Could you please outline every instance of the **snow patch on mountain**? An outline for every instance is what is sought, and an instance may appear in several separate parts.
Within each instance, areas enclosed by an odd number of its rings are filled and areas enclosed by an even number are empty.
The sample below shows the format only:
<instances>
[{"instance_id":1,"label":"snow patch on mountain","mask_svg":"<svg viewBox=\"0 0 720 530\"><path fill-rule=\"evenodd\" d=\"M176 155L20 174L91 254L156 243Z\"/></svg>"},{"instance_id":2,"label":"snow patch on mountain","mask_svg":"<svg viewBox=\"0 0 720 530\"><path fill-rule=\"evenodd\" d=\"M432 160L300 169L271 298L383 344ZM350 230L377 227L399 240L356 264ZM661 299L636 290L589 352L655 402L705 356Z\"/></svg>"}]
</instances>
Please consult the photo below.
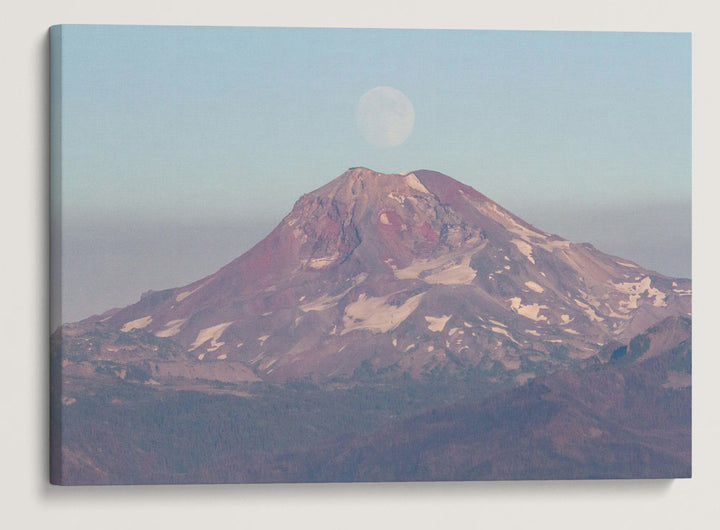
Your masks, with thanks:
<instances>
[{"instance_id":1,"label":"snow patch on mountain","mask_svg":"<svg viewBox=\"0 0 720 530\"><path fill-rule=\"evenodd\" d=\"M386 332L394 329L402 323L418 306L424 294L422 293L409 298L398 307L387 302L391 295L383 297L368 297L365 293L361 293L357 301L347 305L343 317L344 328L341 336L351 331L365 329L375 332Z\"/></svg>"},{"instance_id":2,"label":"snow patch on mountain","mask_svg":"<svg viewBox=\"0 0 720 530\"><path fill-rule=\"evenodd\" d=\"M510 213L503 211L496 203L486 201L476 205L476 208L481 212L499 223L509 231L519 236L524 239L533 239L543 241L547 239L547 234L537 229L532 229L519 223Z\"/></svg>"},{"instance_id":3,"label":"snow patch on mountain","mask_svg":"<svg viewBox=\"0 0 720 530\"><path fill-rule=\"evenodd\" d=\"M510 306L512 310L525 317L535 321L546 321L547 317L539 314L541 309L547 309L547 306L535 303L526 305L523 305L521 297L514 297L510 299Z\"/></svg>"},{"instance_id":4,"label":"snow patch on mountain","mask_svg":"<svg viewBox=\"0 0 720 530\"><path fill-rule=\"evenodd\" d=\"M586 314L587 314L591 321L595 322L599 322L604 321L604 318L598 316L592 308L587 304L579 300L575 299L574 302L583 309Z\"/></svg>"},{"instance_id":5,"label":"snow patch on mountain","mask_svg":"<svg viewBox=\"0 0 720 530\"><path fill-rule=\"evenodd\" d=\"M313 258L308 261L308 266L313 269L317 270L326 268L335 262L339 258L339 254L340 253L336 252L329 256L322 257L318 258Z\"/></svg>"},{"instance_id":6,"label":"snow patch on mountain","mask_svg":"<svg viewBox=\"0 0 720 530\"><path fill-rule=\"evenodd\" d=\"M535 264L535 261L532 255L532 246L525 241L514 239L510 241L518 248L518 249L522 254L526 256L529 261L533 264Z\"/></svg>"},{"instance_id":7,"label":"snow patch on mountain","mask_svg":"<svg viewBox=\"0 0 720 530\"><path fill-rule=\"evenodd\" d=\"M203 329L199 332L195 340L191 345L189 351L194 350L208 341L211 341L210 346L213 350L207 350L209 351L213 351L225 343L218 345L218 341L223 333L234 321L230 321Z\"/></svg>"},{"instance_id":8,"label":"snow patch on mountain","mask_svg":"<svg viewBox=\"0 0 720 530\"><path fill-rule=\"evenodd\" d=\"M424 260L414 260L408 267L394 270L395 277L399 279L421 279L427 283L448 285L469 284L473 281L477 273L470 265L471 258L471 254L467 254L457 263L457 258L450 257L446 257ZM422 273L430 273L425 275Z\"/></svg>"},{"instance_id":9,"label":"snow patch on mountain","mask_svg":"<svg viewBox=\"0 0 720 530\"><path fill-rule=\"evenodd\" d=\"M438 332L442 332L452 315L444 315L440 317L425 316L425 320L429 323L427 328L431 331Z\"/></svg>"},{"instance_id":10,"label":"snow patch on mountain","mask_svg":"<svg viewBox=\"0 0 720 530\"><path fill-rule=\"evenodd\" d=\"M519 345L519 342L514 339L506 329L499 327L491 326L490 328L494 333L502 335L506 337L514 343ZM519 363L518 366L515 368L512 369L516 369L519 367Z\"/></svg>"},{"instance_id":11,"label":"snow patch on mountain","mask_svg":"<svg viewBox=\"0 0 720 530\"><path fill-rule=\"evenodd\" d=\"M324 311L335 306L340 299L352 288L351 288L335 296L324 295L312 301L300 306L301 311L305 312L314 311Z\"/></svg>"},{"instance_id":12,"label":"snow patch on mountain","mask_svg":"<svg viewBox=\"0 0 720 530\"><path fill-rule=\"evenodd\" d=\"M204 283L191 290L180 292L175 298L176 302L180 302L182 301L202 288L205 284Z\"/></svg>"},{"instance_id":13,"label":"snow patch on mountain","mask_svg":"<svg viewBox=\"0 0 720 530\"><path fill-rule=\"evenodd\" d=\"M649 298L653 298L653 306L658 307L666 307L666 294L656 288L651 287L651 278L647 276L635 282L625 282L617 284L610 282L616 290L628 295L628 301L620 301L618 310L625 313L629 312L629 310L638 308L638 301L645 292Z\"/></svg>"},{"instance_id":14,"label":"snow patch on mountain","mask_svg":"<svg viewBox=\"0 0 720 530\"><path fill-rule=\"evenodd\" d=\"M616 258L615 262L622 266L630 268L638 268L638 266L632 263L631 263L617 259Z\"/></svg>"},{"instance_id":15,"label":"snow patch on mountain","mask_svg":"<svg viewBox=\"0 0 720 530\"><path fill-rule=\"evenodd\" d=\"M131 331L135 329L142 329L148 326L152 321L152 316L149 315L144 317L125 323L122 327L120 331L123 332L127 332Z\"/></svg>"},{"instance_id":16,"label":"snow patch on mountain","mask_svg":"<svg viewBox=\"0 0 720 530\"><path fill-rule=\"evenodd\" d=\"M179 333L180 329L187 319L175 319L177 320L172 320L166 323L164 328L161 330L156 332L154 336L161 337L170 337L175 335Z\"/></svg>"},{"instance_id":17,"label":"snow patch on mountain","mask_svg":"<svg viewBox=\"0 0 720 530\"><path fill-rule=\"evenodd\" d=\"M414 189L423 193L429 193L426 187L422 184L414 173L408 173L404 178L406 183L410 188Z\"/></svg>"},{"instance_id":18,"label":"snow patch on mountain","mask_svg":"<svg viewBox=\"0 0 720 530\"><path fill-rule=\"evenodd\" d=\"M564 239L554 240L548 241L538 245L546 250L551 251L555 249L568 250L570 247L570 242Z\"/></svg>"},{"instance_id":19,"label":"snow patch on mountain","mask_svg":"<svg viewBox=\"0 0 720 530\"><path fill-rule=\"evenodd\" d=\"M301 305L300 308L303 312L316 311L324 311L335 306L340 299L342 298L358 285L367 279L368 275L367 273L362 273L351 279L351 286L339 294L332 296L326 294L318 298Z\"/></svg>"},{"instance_id":20,"label":"snow patch on mountain","mask_svg":"<svg viewBox=\"0 0 720 530\"><path fill-rule=\"evenodd\" d=\"M447 268L431 274L424 278L425 282L433 284L455 285L460 284L470 284L476 276L476 271L470 267L471 256L467 255L459 264L453 265Z\"/></svg>"},{"instance_id":21,"label":"snow patch on mountain","mask_svg":"<svg viewBox=\"0 0 720 530\"><path fill-rule=\"evenodd\" d=\"M208 353L216 351L218 349L226 343L219 341L212 341L210 346L206 349ZM219 359L220 357L221 356L216 357Z\"/></svg>"},{"instance_id":22,"label":"snow patch on mountain","mask_svg":"<svg viewBox=\"0 0 720 530\"><path fill-rule=\"evenodd\" d=\"M544 288L538 284L532 281L526 281L525 284L528 288L538 293L542 293L544 292Z\"/></svg>"}]
</instances>

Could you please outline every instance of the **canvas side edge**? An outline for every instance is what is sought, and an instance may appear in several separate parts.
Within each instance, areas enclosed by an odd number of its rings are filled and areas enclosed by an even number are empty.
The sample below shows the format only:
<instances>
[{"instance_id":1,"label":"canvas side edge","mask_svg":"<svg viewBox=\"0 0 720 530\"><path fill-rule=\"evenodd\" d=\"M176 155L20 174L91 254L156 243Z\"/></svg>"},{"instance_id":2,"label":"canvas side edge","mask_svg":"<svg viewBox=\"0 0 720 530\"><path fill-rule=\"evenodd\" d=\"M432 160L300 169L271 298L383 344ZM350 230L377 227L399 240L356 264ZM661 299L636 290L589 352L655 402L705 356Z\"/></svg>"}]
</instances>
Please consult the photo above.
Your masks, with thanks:
<instances>
[{"instance_id":1,"label":"canvas side edge","mask_svg":"<svg viewBox=\"0 0 720 530\"><path fill-rule=\"evenodd\" d=\"M59 485L63 483L62 466L62 351L61 328L53 330L62 320L62 232L62 44L62 26L57 25L49 28L50 65L49 110L49 156L50 160L49 183L49 229L50 239L49 260L49 311L50 333L49 348L50 404L49 448L50 454L49 479L52 484Z\"/></svg>"}]
</instances>

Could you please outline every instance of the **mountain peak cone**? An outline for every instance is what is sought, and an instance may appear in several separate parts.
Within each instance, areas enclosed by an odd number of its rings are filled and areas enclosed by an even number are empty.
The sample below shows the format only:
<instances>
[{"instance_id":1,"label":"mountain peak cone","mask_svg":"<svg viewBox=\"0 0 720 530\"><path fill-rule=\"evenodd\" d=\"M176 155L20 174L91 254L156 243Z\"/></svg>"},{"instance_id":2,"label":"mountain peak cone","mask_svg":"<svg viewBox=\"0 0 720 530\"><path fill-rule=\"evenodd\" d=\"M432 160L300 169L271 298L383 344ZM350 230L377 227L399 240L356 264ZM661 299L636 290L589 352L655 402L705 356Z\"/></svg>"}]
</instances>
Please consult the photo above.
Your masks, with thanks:
<instances>
[{"instance_id":1,"label":"mountain peak cone","mask_svg":"<svg viewBox=\"0 0 720 530\"><path fill-rule=\"evenodd\" d=\"M282 221L264 240L217 272L184 287L149 293L133 305L62 327L63 351L72 351L77 362L151 363L152 381L170 385L188 379L214 381L262 380L279 381L308 375L321 380L350 374L364 361L384 372L417 376L440 368L455 371L480 368L499 380L518 381L589 359L605 344L626 341L667 316L690 316L691 280L670 278L601 252L587 244L577 244L539 230L469 186L435 171L421 170L398 174L385 174L355 166L318 189L301 197ZM90 351L76 349L90 331L98 337Z\"/></svg>"}]
</instances>

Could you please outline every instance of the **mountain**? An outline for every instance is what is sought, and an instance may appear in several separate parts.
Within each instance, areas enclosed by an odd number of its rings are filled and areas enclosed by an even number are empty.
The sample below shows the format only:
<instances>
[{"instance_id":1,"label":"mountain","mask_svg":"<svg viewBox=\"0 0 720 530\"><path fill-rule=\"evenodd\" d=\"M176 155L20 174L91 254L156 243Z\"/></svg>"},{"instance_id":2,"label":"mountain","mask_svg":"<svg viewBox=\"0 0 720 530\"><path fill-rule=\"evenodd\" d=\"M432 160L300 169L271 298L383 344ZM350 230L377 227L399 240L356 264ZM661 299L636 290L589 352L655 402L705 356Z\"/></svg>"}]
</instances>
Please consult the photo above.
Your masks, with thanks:
<instances>
[{"instance_id":1,"label":"mountain","mask_svg":"<svg viewBox=\"0 0 720 530\"><path fill-rule=\"evenodd\" d=\"M665 317L691 315L691 281L659 275L632 262L602 253L587 243L574 243L537 229L470 187L440 173L424 170L401 174L383 174L364 168L351 168L328 184L300 198L286 217L263 241L212 275L180 288L146 292L137 303L61 327L54 336L54 351L62 357L64 376L83 378L99 374L168 387L207 390L242 381L284 381L308 376L318 381L351 375L363 365L379 372L416 377L438 370L461 372L471 367L483 370L492 380L517 384L542 374L584 363L606 348L621 345Z\"/></svg>"},{"instance_id":2,"label":"mountain","mask_svg":"<svg viewBox=\"0 0 720 530\"><path fill-rule=\"evenodd\" d=\"M470 187L432 170L386 175L365 168L353 168L301 199L266 239L213 274L183 287L144 293L137 303L59 327L51 337L51 481L60 484L97 484L373 480L457 480L626 477L682 477L690 475L691 281L657 274L627 260L605 254L586 243L574 243L534 227Z\"/></svg>"}]
</instances>

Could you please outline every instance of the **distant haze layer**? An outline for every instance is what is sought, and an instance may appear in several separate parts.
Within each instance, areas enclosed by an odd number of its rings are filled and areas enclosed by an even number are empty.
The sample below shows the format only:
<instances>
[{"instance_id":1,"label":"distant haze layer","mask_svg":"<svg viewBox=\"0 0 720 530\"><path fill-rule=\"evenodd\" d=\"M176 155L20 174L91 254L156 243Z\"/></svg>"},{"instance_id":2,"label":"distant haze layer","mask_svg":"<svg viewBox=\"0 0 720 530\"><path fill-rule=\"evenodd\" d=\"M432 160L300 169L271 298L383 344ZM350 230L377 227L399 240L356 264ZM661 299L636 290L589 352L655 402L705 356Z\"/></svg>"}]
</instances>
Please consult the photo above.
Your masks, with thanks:
<instances>
[{"instance_id":1,"label":"distant haze layer","mask_svg":"<svg viewBox=\"0 0 720 530\"><path fill-rule=\"evenodd\" d=\"M126 218L95 221L68 221L63 250L63 322L71 322L137 301L142 292L181 286L208 275L242 254L269 233L287 212L253 218L217 219L182 223L175 220L161 220L151 224ZM635 261L642 266L670 276L691 277L691 205L682 203L586 208L544 203L530 207L510 209L546 232L555 233L572 241L591 243L601 251ZM53 330L61 322L52 322Z\"/></svg>"}]
</instances>

